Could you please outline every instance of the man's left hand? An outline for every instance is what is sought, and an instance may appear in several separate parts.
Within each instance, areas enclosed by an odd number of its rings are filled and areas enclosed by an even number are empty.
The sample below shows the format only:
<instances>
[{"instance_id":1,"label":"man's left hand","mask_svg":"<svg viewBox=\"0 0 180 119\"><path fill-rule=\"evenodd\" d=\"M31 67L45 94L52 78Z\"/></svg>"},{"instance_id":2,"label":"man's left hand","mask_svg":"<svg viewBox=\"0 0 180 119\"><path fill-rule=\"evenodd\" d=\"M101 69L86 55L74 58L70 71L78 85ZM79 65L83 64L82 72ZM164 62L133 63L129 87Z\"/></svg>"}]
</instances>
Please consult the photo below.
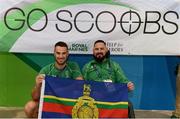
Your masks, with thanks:
<instances>
[{"instance_id":1,"label":"man's left hand","mask_svg":"<svg viewBox=\"0 0 180 119\"><path fill-rule=\"evenodd\" d=\"M132 82L128 82L127 86L129 91L135 90L134 89L134 84Z\"/></svg>"}]
</instances>

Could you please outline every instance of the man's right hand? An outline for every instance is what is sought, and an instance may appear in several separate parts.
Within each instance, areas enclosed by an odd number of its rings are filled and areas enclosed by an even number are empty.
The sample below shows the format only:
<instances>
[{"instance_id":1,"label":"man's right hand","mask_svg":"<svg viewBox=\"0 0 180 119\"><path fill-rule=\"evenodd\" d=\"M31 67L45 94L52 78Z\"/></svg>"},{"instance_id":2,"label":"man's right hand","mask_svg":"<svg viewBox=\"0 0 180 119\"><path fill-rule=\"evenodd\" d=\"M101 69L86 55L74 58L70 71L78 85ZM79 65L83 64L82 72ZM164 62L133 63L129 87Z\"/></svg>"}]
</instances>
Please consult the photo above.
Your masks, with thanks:
<instances>
[{"instance_id":1,"label":"man's right hand","mask_svg":"<svg viewBox=\"0 0 180 119\"><path fill-rule=\"evenodd\" d=\"M40 75L36 76L36 88L40 88L42 84L42 82L45 78L45 75L43 74L38 74Z\"/></svg>"},{"instance_id":2,"label":"man's right hand","mask_svg":"<svg viewBox=\"0 0 180 119\"><path fill-rule=\"evenodd\" d=\"M39 101L40 95L40 93L42 82L45 78L45 75L43 74L39 74L38 76L37 74L35 81L36 79L36 84L33 90L32 91L32 99L36 101Z\"/></svg>"}]
</instances>

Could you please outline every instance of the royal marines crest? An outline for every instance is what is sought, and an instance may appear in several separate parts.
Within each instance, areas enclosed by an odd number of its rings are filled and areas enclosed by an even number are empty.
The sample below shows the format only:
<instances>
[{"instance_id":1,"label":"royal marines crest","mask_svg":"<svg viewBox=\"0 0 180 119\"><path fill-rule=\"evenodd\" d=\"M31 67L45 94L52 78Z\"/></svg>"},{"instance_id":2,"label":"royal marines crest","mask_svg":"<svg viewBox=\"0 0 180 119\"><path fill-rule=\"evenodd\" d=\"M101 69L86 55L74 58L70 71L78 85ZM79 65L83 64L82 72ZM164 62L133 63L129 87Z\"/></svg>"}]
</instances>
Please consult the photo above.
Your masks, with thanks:
<instances>
[{"instance_id":1,"label":"royal marines crest","mask_svg":"<svg viewBox=\"0 0 180 119\"><path fill-rule=\"evenodd\" d=\"M98 118L98 114L99 115L97 106L95 104L95 100L89 96L91 91L90 86L91 85L84 84L83 95L84 96L79 97L76 104L74 106L72 110L72 118Z\"/></svg>"}]
</instances>

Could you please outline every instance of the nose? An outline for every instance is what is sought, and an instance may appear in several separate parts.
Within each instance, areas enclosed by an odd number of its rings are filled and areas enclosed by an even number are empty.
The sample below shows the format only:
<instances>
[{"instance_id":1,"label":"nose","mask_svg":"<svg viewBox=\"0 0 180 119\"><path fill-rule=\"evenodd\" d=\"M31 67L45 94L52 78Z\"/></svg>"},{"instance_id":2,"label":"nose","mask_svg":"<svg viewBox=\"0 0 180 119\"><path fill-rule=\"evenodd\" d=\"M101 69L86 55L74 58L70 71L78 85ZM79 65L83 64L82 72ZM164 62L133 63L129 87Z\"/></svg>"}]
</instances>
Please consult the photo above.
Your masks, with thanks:
<instances>
[{"instance_id":1,"label":"nose","mask_svg":"<svg viewBox=\"0 0 180 119\"><path fill-rule=\"evenodd\" d=\"M99 49L96 51L101 52L101 49Z\"/></svg>"},{"instance_id":2,"label":"nose","mask_svg":"<svg viewBox=\"0 0 180 119\"><path fill-rule=\"evenodd\" d=\"M58 56L60 57L58 58L63 58L63 54L60 53Z\"/></svg>"}]
</instances>

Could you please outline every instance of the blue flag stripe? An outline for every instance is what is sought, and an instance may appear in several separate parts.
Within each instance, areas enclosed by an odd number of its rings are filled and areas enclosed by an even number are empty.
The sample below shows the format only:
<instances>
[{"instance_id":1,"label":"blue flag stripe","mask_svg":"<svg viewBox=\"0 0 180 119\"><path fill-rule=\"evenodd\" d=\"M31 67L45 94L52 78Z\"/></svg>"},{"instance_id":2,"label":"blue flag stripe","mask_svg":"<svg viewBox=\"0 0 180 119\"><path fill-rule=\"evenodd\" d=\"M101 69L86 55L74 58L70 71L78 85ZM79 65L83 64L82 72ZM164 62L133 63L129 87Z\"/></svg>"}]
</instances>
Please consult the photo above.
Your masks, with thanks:
<instances>
[{"instance_id":1,"label":"blue flag stripe","mask_svg":"<svg viewBox=\"0 0 180 119\"><path fill-rule=\"evenodd\" d=\"M89 81L78 80L66 79L60 79L52 77L46 77L46 85L48 86L45 86L45 95L50 95L60 97L73 99L77 99L83 95L83 85L86 84L90 84L91 86L91 91L90 96L93 98L97 101L112 102L118 102L122 101L126 102L128 98L128 95L127 84L125 84L117 83L119 84L99 82ZM57 90L52 90L55 89Z\"/></svg>"}]
</instances>

